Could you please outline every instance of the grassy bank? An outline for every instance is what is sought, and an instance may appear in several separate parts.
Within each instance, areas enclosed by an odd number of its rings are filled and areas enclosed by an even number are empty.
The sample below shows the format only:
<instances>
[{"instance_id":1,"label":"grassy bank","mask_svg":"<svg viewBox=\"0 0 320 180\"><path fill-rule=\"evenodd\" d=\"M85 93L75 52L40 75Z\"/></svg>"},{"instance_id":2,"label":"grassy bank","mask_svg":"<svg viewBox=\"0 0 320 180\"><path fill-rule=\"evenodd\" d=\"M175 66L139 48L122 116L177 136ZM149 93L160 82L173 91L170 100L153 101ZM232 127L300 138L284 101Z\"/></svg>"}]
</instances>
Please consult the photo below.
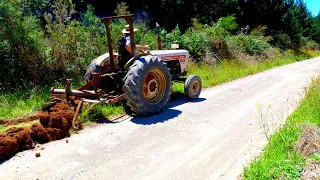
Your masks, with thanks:
<instances>
[{"instance_id":1,"label":"grassy bank","mask_svg":"<svg viewBox=\"0 0 320 180\"><path fill-rule=\"evenodd\" d=\"M202 63L189 63L189 74L196 74L200 76L202 80L204 89L205 88L213 86L239 78L269 69L274 67L291 63L304 59L320 55L319 51L312 51L301 55L292 55L272 60L267 60L263 62L252 64L241 61L233 60L223 60L220 65L215 66ZM22 90L14 93L8 92L0 92L0 119L6 119L29 115L40 109L42 104L49 101L50 87L40 87L26 90ZM86 106L83 109L82 115L80 116L84 122L94 119L101 119L102 117L109 118L109 117L125 113L123 103L120 104L109 106L98 105L94 107ZM173 92L174 96L180 96L183 92L183 83L173 83ZM82 82L76 80L73 84L73 88L80 86ZM63 84L56 84L54 87L63 88Z\"/></svg>"},{"instance_id":2,"label":"grassy bank","mask_svg":"<svg viewBox=\"0 0 320 180\"><path fill-rule=\"evenodd\" d=\"M35 88L23 90L16 92L12 93L8 92L0 92L0 119L14 118L16 117L23 116L31 114L35 111L39 110L44 103L48 101L48 98L50 94L50 88L48 87L43 87L39 88Z\"/></svg>"},{"instance_id":3,"label":"grassy bank","mask_svg":"<svg viewBox=\"0 0 320 180\"><path fill-rule=\"evenodd\" d=\"M295 147L298 138L301 133L301 129L299 128L303 124L310 123L319 126L320 118L320 95L319 91L320 87L320 78L316 78L318 79L313 80L312 84L308 90L305 99L301 103L297 110L288 118L283 128L280 129L273 134L270 138L269 144L265 147L262 154L247 167L244 170L244 179L300 179L302 170L305 165L305 160L301 154L297 152Z\"/></svg>"},{"instance_id":4,"label":"grassy bank","mask_svg":"<svg viewBox=\"0 0 320 180\"><path fill-rule=\"evenodd\" d=\"M16 91L17 92L0 91L0 119L7 119L19 117L23 116L27 116L35 112L40 110L43 104L49 101L50 94L51 88L52 86L56 88L64 88L64 85L65 86L62 81L51 86L35 87L30 87L29 89L25 89ZM83 84L85 82L82 80L77 79L72 81L72 88L77 88Z\"/></svg>"}]
</instances>

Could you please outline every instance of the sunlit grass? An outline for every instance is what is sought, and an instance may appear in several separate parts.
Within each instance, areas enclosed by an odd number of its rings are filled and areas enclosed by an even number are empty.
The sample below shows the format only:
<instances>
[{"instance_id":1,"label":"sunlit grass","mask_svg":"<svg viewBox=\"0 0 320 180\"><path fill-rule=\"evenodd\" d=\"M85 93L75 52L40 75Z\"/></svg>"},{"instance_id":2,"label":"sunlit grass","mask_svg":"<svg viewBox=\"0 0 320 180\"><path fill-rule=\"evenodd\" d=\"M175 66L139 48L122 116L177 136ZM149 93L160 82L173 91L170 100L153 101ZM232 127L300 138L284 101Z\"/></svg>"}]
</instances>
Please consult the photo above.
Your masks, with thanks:
<instances>
[{"instance_id":1,"label":"sunlit grass","mask_svg":"<svg viewBox=\"0 0 320 180\"><path fill-rule=\"evenodd\" d=\"M84 105L83 109L82 107L82 112L79 117L83 123L89 122L89 121L93 122L97 122L105 119L112 118L112 117L117 115L124 114L125 112L124 106L122 103L118 103L118 104L111 105L95 104L90 104Z\"/></svg>"},{"instance_id":2,"label":"sunlit grass","mask_svg":"<svg viewBox=\"0 0 320 180\"><path fill-rule=\"evenodd\" d=\"M36 88L25 90L18 91L13 93L9 92L0 92L0 118L6 119L9 118L14 118L16 117L29 115L40 109L42 105L43 104L48 101L49 101L50 92L50 88L48 87L42 87L40 88Z\"/></svg>"}]
</instances>

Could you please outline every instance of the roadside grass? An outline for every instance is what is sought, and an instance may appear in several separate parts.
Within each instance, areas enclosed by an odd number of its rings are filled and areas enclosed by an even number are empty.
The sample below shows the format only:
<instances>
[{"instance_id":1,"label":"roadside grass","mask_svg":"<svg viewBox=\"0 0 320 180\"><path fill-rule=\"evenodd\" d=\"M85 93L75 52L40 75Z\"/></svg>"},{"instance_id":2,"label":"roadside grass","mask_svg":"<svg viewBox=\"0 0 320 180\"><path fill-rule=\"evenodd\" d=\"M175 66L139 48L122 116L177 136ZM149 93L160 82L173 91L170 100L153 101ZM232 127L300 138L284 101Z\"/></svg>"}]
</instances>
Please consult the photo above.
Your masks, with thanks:
<instances>
[{"instance_id":1,"label":"roadside grass","mask_svg":"<svg viewBox=\"0 0 320 180\"><path fill-rule=\"evenodd\" d=\"M65 84L58 82L60 83L55 83L51 86L34 86L27 89L18 90L14 92L5 91L0 91L0 119L7 119L30 115L40 110L43 104L49 102L50 92L52 87L59 88L64 88ZM72 81L73 83L71 84L72 88L77 88L84 84L83 80L79 78Z\"/></svg>"},{"instance_id":2,"label":"roadside grass","mask_svg":"<svg viewBox=\"0 0 320 180\"><path fill-rule=\"evenodd\" d=\"M211 65L203 63L190 63L188 67L188 75L195 74L201 77L203 88L207 88L213 86L226 82L227 82L243 77L260 72L270 69L274 67L280 66L299 61L308 58L314 57L320 55L320 51L317 51L312 54L310 53L295 55L290 55L283 58L279 58L274 60L267 60L264 62L259 63L255 65L247 63L242 62L237 60L223 60L218 67ZM174 94L183 94L184 88L184 84L180 82L174 82L172 89Z\"/></svg>"},{"instance_id":3,"label":"roadside grass","mask_svg":"<svg viewBox=\"0 0 320 180\"><path fill-rule=\"evenodd\" d=\"M308 58L320 55L320 51L312 51L297 55L289 54L284 58L272 60L268 60L262 63L259 63L255 65L234 60L224 60L216 68L215 66L203 63L190 63L188 69L188 75L195 74L199 75L202 78L203 88L205 88L213 86L252 74L266 70L270 68L295 62L299 60ZM0 119L8 119L22 116L26 116L40 110L42 105L43 104L49 101L50 91L51 86L45 87L34 87L30 89L21 90L16 92L0 92ZM98 119L102 117L106 118L125 113L124 106L125 103L119 103L115 105L97 105L93 108L86 109L90 106L84 106L80 115L82 121L86 122L92 119ZM172 88L173 92L172 96L174 97L181 96L184 92L184 83L180 83L174 82ZM73 80L72 87L77 88L85 83L81 80L77 79ZM57 88L64 88L64 82L60 82L52 85Z\"/></svg>"},{"instance_id":4,"label":"roadside grass","mask_svg":"<svg viewBox=\"0 0 320 180\"><path fill-rule=\"evenodd\" d=\"M115 116L120 115L125 113L124 103L116 103L118 104L110 105L96 104L84 105L84 106L80 115L79 116L80 119L82 123L95 122L99 123L100 122L105 122L105 120L111 118Z\"/></svg>"},{"instance_id":5,"label":"roadside grass","mask_svg":"<svg viewBox=\"0 0 320 180\"><path fill-rule=\"evenodd\" d=\"M311 85L308 89L304 100L300 104L300 105L287 120L284 126L278 130L270 137L269 142L264 149L262 154L256 159L251 163L249 167L245 167L244 170L243 179L300 179L302 170L305 165L305 158L298 152L296 150L295 146L300 135L302 131L299 127L303 124L310 123L315 125L320 126L320 77L316 78L318 79L314 79Z\"/></svg>"},{"instance_id":6,"label":"roadside grass","mask_svg":"<svg viewBox=\"0 0 320 180\"><path fill-rule=\"evenodd\" d=\"M37 111L41 108L42 104L46 103L49 99L50 91L50 87L35 87L35 88L23 90L18 91L13 93L9 92L0 92L0 119L16 118L16 117L29 115Z\"/></svg>"}]
</instances>

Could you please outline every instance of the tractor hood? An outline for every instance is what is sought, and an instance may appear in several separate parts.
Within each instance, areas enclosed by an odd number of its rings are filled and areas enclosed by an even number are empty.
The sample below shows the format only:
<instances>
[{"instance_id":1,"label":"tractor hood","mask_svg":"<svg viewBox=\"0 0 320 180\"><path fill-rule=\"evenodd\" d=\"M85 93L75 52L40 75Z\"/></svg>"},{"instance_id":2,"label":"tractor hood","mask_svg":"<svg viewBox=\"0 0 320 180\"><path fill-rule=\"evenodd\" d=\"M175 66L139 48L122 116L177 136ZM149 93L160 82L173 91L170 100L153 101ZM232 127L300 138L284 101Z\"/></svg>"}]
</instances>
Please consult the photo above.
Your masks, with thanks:
<instances>
[{"instance_id":1,"label":"tractor hood","mask_svg":"<svg viewBox=\"0 0 320 180\"><path fill-rule=\"evenodd\" d=\"M184 56L184 58L188 59L189 57L189 52L185 50L154 50L149 52L151 53L151 54L161 58L162 60L162 57L166 57L170 56L168 57L175 56Z\"/></svg>"}]
</instances>

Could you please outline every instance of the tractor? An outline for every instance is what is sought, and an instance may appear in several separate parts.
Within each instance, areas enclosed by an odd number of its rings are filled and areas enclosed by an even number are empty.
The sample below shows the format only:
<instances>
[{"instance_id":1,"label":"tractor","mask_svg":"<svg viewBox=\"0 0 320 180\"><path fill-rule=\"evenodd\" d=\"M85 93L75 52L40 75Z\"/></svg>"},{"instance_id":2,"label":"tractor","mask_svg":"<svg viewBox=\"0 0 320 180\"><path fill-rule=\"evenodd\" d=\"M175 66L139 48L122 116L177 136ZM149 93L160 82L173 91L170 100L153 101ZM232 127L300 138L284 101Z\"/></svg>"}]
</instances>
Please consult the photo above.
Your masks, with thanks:
<instances>
[{"instance_id":1,"label":"tractor","mask_svg":"<svg viewBox=\"0 0 320 180\"><path fill-rule=\"evenodd\" d=\"M191 100L198 98L201 92L202 86L200 77L196 75L192 75L187 78L183 78L187 73L187 69L189 54L188 50L178 50L178 44L172 44L173 50L161 50L161 42L160 33L158 33L158 50L144 51L137 54L135 51L136 47L134 39L134 30L133 25L134 15L118 16L107 17L100 19L105 23L106 29L108 46L108 52L94 59L88 67L85 77L88 83L76 90L71 90L70 87L71 80L67 80L66 89L56 89L52 88L51 93L52 100L57 99L64 99L75 98L87 102L96 102L108 104L113 104L125 99L127 104L136 115L146 116L158 113L163 110L170 99L172 81L185 81L184 92L187 98ZM129 24L130 38L132 52L129 57L122 54L123 51L120 46L118 53L113 51L110 27L112 20L123 18Z\"/></svg>"}]
</instances>

